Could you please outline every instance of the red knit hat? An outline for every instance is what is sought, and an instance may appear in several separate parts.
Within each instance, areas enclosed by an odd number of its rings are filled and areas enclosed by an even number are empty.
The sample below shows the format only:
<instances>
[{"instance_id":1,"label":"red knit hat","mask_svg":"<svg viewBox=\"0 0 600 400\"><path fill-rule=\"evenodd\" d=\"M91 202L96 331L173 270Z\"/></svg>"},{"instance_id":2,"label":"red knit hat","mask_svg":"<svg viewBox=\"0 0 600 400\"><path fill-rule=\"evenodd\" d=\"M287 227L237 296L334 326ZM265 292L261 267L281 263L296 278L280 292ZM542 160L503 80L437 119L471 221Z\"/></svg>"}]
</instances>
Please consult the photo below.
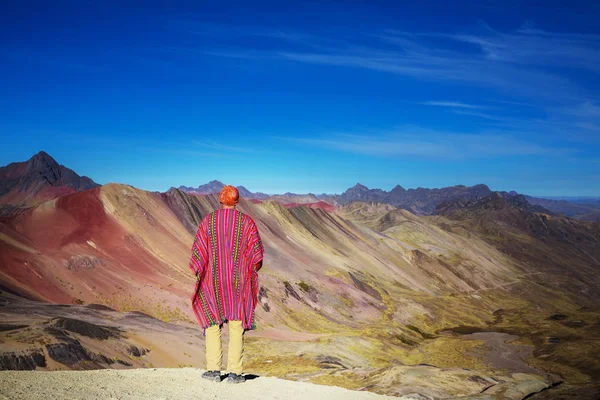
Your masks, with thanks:
<instances>
[{"instance_id":1,"label":"red knit hat","mask_svg":"<svg viewBox=\"0 0 600 400\"><path fill-rule=\"evenodd\" d=\"M237 204L239 200L239 192L237 188L233 186L227 185L222 188L220 195L220 203L228 206L232 206Z\"/></svg>"}]
</instances>

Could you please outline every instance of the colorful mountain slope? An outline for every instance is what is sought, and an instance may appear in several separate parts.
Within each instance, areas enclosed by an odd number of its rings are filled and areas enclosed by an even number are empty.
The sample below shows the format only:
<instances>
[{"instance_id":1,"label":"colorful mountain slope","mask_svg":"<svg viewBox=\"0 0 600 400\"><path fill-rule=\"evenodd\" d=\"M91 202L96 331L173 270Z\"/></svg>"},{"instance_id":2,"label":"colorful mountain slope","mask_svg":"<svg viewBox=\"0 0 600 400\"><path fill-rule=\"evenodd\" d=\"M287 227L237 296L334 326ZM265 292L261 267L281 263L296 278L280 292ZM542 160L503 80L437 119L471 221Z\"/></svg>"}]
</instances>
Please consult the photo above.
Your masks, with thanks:
<instances>
[{"instance_id":1,"label":"colorful mountain slope","mask_svg":"<svg viewBox=\"0 0 600 400\"><path fill-rule=\"evenodd\" d=\"M186 304L192 282L187 266L193 234L200 219L219 205L215 195L197 197L173 190L163 194L146 192L124 185L110 184L87 191L66 195L33 208L26 213L3 219L1 225L2 241L3 285L26 296L57 302L81 301L106 304L119 309L128 309L141 302L145 303L145 311L154 314L151 309L159 304L167 305L177 312L192 316ZM390 238L360 227L318 208L298 207L287 209L276 202L251 203L243 200L239 208L256 219L267 247L264 287L271 287L283 297L292 291L282 281L302 282L314 289L312 297L321 301L298 301L295 307L309 314L317 309L331 319L352 323L350 315L369 319L381 314L381 296L376 289L367 289L372 281L394 282L399 287L431 293L441 293L459 290L476 290L510 281L516 272L507 262L499 262L482 269L478 283L466 278L469 270L461 265L451 265L428 259L422 250L405 241ZM281 303L280 313L265 315L274 323L287 322L288 316ZM153 302L145 301L147 294L156 291ZM344 305L349 301L358 306L351 310ZM493 254L493 248L484 250Z\"/></svg>"},{"instance_id":2,"label":"colorful mountain slope","mask_svg":"<svg viewBox=\"0 0 600 400\"><path fill-rule=\"evenodd\" d=\"M316 201L318 202L308 203L302 204L293 202L284 204L284 207L289 208L293 208L301 206L303 206L311 208L316 208L329 212L334 212L336 209L336 207L324 201Z\"/></svg>"},{"instance_id":3,"label":"colorful mountain slope","mask_svg":"<svg viewBox=\"0 0 600 400\"><path fill-rule=\"evenodd\" d=\"M401 370L391 365L391 360L403 365L432 364L442 367L472 368L487 373L508 366L498 354L506 349L496 334L518 336L532 366L558 375L544 376L550 382L560 377L581 385L600 376L597 358L600 240L600 225L552 215L521 197L494 193L470 200L458 199L438 207L435 215L421 216L384 204L354 202L331 211L298 205L288 208L275 201L241 201L239 208L256 220L267 250L260 280L258 330L249 342L248 368L262 373L350 385L362 378L396 394L394 382ZM194 283L188 264L194 233L201 218L219 206L217 195L191 195L176 189L157 194L118 184L109 184L47 201L12 216L0 218L0 287L23 297L54 303L101 304L123 312L136 311L177 324L195 326L189 300ZM165 351L178 351L176 345L159 345L159 334L144 337ZM468 335L482 331L491 334L480 340ZM339 365L325 375L321 365Z\"/></svg>"}]
</instances>

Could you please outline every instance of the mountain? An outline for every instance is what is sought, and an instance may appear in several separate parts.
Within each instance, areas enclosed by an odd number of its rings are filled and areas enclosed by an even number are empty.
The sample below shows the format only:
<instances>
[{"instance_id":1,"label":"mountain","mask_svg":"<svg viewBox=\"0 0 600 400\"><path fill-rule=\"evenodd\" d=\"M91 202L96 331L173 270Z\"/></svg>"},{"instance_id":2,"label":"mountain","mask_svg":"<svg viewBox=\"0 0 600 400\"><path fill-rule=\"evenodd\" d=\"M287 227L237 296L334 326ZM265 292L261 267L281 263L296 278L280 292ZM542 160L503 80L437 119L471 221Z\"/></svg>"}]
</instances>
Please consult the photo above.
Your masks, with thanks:
<instances>
[{"instance_id":1,"label":"mountain","mask_svg":"<svg viewBox=\"0 0 600 400\"><path fill-rule=\"evenodd\" d=\"M600 373L600 363L593 360L600 352L600 345L593 344L600 326L591 319L573 321L574 315L598 315L599 293L597 289L600 284L600 224L576 220L550 212L537 205L531 205L524 196L512 196L496 192L475 201L456 201L440 205L434 215L420 217L401 209L386 211L380 206L364 203L352 203L352 213L345 212L345 217L354 220L351 214L358 215L364 225L390 238L401 241L405 247L419 249L419 259L430 264L436 261L446 266L459 265L471 269L467 275L461 275L465 281L479 278L485 261L515 270L514 280L484 290L478 289L464 294L473 298L495 296L501 291L515 302L510 305L503 300L496 304L495 321L484 328L465 323L454 331L482 335L486 332L500 331L508 334L529 338L535 346L534 355L571 364L578 364L595 375ZM594 398L597 394L577 395L572 398ZM582 327L570 338L573 327L578 325ZM452 313L448 304L443 318ZM536 306L546 310L537 315ZM556 312L551 309L570 310L565 312ZM556 398L549 394L540 398Z\"/></svg>"},{"instance_id":2,"label":"mountain","mask_svg":"<svg viewBox=\"0 0 600 400\"><path fill-rule=\"evenodd\" d=\"M309 205L316 205L320 204L322 209L333 210L338 206L347 205L356 201L361 202L385 204L408 210L418 215L432 215L439 205L455 201L472 202L487 196L493 192L486 185L480 184L469 187L462 185L440 188L427 189L429 188L406 189L399 185L388 191L380 189L370 189L359 183L339 195L333 194L325 194L315 195L311 193L305 194L288 193L269 195L262 193L252 193L242 186L238 187L241 196L250 199L277 201L287 206L292 206L300 204ZM531 205L539 205L550 211L583 220L594 221L600 220L600 207L595 202L591 201L586 204L570 202L563 200L554 200L524 196ZM208 183L195 188L180 186L179 189L187 193L204 195L220 192L224 184L218 181L214 180ZM506 196L518 196L518 192L510 191Z\"/></svg>"},{"instance_id":3,"label":"mountain","mask_svg":"<svg viewBox=\"0 0 600 400\"><path fill-rule=\"evenodd\" d=\"M312 204L317 203L321 201L318 197L311 193L307 194L298 194L287 192L282 195L273 195L268 197L269 200L274 201L285 204L289 204L293 203L298 204Z\"/></svg>"},{"instance_id":4,"label":"mountain","mask_svg":"<svg viewBox=\"0 0 600 400\"><path fill-rule=\"evenodd\" d=\"M35 205L47 200L53 199L62 195L90 189L100 186L86 176L80 176L72 170L60 164L44 151L40 151L25 162L15 162L0 168L0 205L7 206L21 207Z\"/></svg>"},{"instance_id":5,"label":"mountain","mask_svg":"<svg viewBox=\"0 0 600 400\"><path fill-rule=\"evenodd\" d=\"M434 214L448 216L455 212L473 212L477 210L493 210L495 211L513 209L526 210L530 212L541 212L549 214L554 214L549 210L541 206L531 204L528 200L526 196L518 194L512 194L504 192L491 192L489 195L473 200L461 198L455 199L444 203L440 203L436 208Z\"/></svg>"},{"instance_id":6,"label":"mountain","mask_svg":"<svg viewBox=\"0 0 600 400\"><path fill-rule=\"evenodd\" d=\"M308 203L288 203L284 204L284 207L289 208L302 207L300 206L323 210L327 212L334 212L336 209L336 207L324 201L316 201L318 202Z\"/></svg>"},{"instance_id":7,"label":"mountain","mask_svg":"<svg viewBox=\"0 0 600 400\"><path fill-rule=\"evenodd\" d=\"M404 373L388 361L394 359L408 365L425 363L447 368L454 366L473 369L478 374L492 373L481 365L506 368L495 354L510 350L495 347L496 334L527 338L535 344L535 354L551 357L534 358L537 368L563 369L569 380L574 376L600 376L600 367L593 357L594 318L599 316L591 307L598 302L600 246L599 225L546 214L520 198L508 199L495 193L487 198L438 208L438 215L420 216L390 206L356 202L341 208L345 215L299 205L289 209L272 200L256 204L242 198L239 208L257 221L266 249L265 264L260 276L261 288L257 323L260 328L248 345L248 370L279 376L309 377L315 383L352 382L367 374L369 382L387 393L397 393L385 376ZM193 196L175 188L165 193L146 192L126 185L112 184L68 195L0 220L1 288L32 301L67 304L98 304L123 312L140 312L165 322L194 327L194 317L188 304L193 281L187 266L193 236L201 218L219 206L217 195ZM187 347L177 348L180 339L167 339L158 321L141 330L122 321L134 346L144 343L155 354L170 354L169 360L186 360ZM80 343L110 355L116 342ZM495 332L479 347L467 335L479 331ZM69 318L84 319L95 310L79 311L64 309ZM331 377L324 360L336 366L344 378ZM464 356L465 345L478 350L475 359ZM22 316L15 314L15 326L28 326ZM29 334L32 342L49 340L41 327L39 340ZM574 359L568 353L592 345ZM455 338L440 333L454 329L459 332ZM522 363L518 371L538 374ZM547 343L546 336L557 337L561 344ZM0 344L0 356L12 340L7 340ZM517 355L533 347L513 348ZM171 366L167 358L153 360ZM47 359L57 355L41 350ZM265 359L277 360L271 365L265 365ZM2 312L12 315L5 305Z\"/></svg>"},{"instance_id":8,"label":"mountain","mask_svg":"<svg viewBox=\"0 0 600 400\"><path fill-rule=\"evenodd\" d=\"M349 203L353 201L374 202L382 202L389 203L389 198L388 193L380 189L376 189L370 190L365 186L359 183L356 184L356 185L348 189L340 195L335 198L341 204L345 204Z\"/></svg>"},{"instance_id":9,"label":"mountain","mask_svg":"<svg viewBox=\"0 0 600 400\"><path fill-rule=\"evenodd\" d=\"M181 186L178 189L187 193L190 193L204 195L216 193L219 193L225 185L221 182L217 180L213 180L205 184L201 185L196 188L191 187Z\"/></svg>"},{"instance_id":10,"label":"mountain","mask_svg":"<svg viewBox=\"0 0 600 400\"><path fill-rule=\"evenodd\" d=\"M581 300L586 297L596 302L599 295L583 288L582 284L586 282L593 287L600 285L600 251L598 245L600 241L600 224L577 220L552 213L538 205L531 205L523 195L510 197L496 192L486 197L470 203L461 205L454 204L439 206L437 213L455 222L455 228L459 226L480 237L488 243L522 264L532 273L545 275L547 279L555 280L555 287L560 288Z\"/></svg>"},{"instance_id":11,"label":"mountain","mask_svg":"<svg viewBox=\"0 0 600 400\"><path fill-rule=\"evenodd\" d=\"M326 211L317 206L241 199L239 209L256 220L266 249L256 317L258 330L248 332L246 369L254 373L398 395L422 392L422 398L473 396L502 399L501 393L521 393L519 383L533 381L540 385L520 397L562 381L579 389L600 380L600 324L600 224L567 218L530 203L524 196L493 192L483 186L404 190L400 186L387 193L410 197L423 212L438 204L427 216L383 203L355 201ZM143 191L131 186L113 183L79 192L73 192L0 219L0 368L58 369L203 366L203 339L189 304L195 280L188 268L191 247L200 219L220 206L217 194L196 195L174 188L165 193ZM378 194L358 185L349 195Z\"/></svg>"},{"instance_id":12,"label":"mountain","mask_svg":"<svg viewBox=\"0 0 600 400\"><path fill-rule=\"evenodd\" d=\"M590 205L596 207L600 207L600 198L587 198L583 199L578 198L569 201L576 203Z\"/></svg>"},{"instance_id":13,"label":"mountain","mask_svg":"<svg viewBox=\"0 0 600 400\"><path fill-rule=\"evenodd\" d=\"M398 208L403 208L419 215L428 215L433 214L438 206L455 200L474 201L493 193L486 185L480 184L469 187L462 185L448 187L428 189L429 188L406 189L397 184L390 192L380 189L370 189L359 183L340 194L325 194L315 195L311 193L305 194L288 193L269 195L262 193L252 193L242 186L238 186L241 196L250 199L277 201L285 205L327 203L332 206L321 207L325 209L335 209L335 207L357 201L362 202L388 204ZM524 196L531 205L539 205L550 211L578 219L590 221L600 221L600 203L595 198L579 202L563 200L557 200ZM179 189L187 193L203 195L220 192L224 184L218 181L214 180L208 183L195 188L180 186ZM511 191L506 195L515 196L519 195L516 191Z\"/></svg>"},{"instance_id":14,"label":"mountain","mask_svg":"<svg viewBox=\"0 0 600 400\"><path fill-rule=\"evenodd\" d=\"M551 211L562 214L566 216L589 221L600 221L600 202L596 201L590 201L581 203L567 200L557 200L533 197L531 196L525 196L529 203L542 206Z\"/></svg>"},{"instance_id":15,"label":"mountain","mask_svg":"<svg viewBox=\"0 0 600 400\"><path fill-rule=\"evenodd\" d=\"M220 193L221 189L226 185L218 180L213 180L206 184L201 185L196 188L191 187L181 186L178 189L184 192L192 194L207 195L209 194ZM269 197L269 195L260 192L254 193L251 192L243 186L237 186L241 197L251 199L257 199L261 200ZM172 187L170 190L175 188Z\"/></svg>"},{"instance_id":16,"label":"mountain","mask_svg":"<svg viewBox=\"0 0 600 400\"><path fill-rule=\"evenodd\" d=\"M261 200L270 200L279 202L283 204L314 204L319 203L322 199L310 193L308 194L297 194L288 192L283 194L271 195L259 192L253 193L243 186L237 186L238 189L242 198ZM221 181L213 180L206 184L201 185L196 188L191 187L181 186L177 189L190 194L208 195L209 194L218 194L225 185Z\"/></svg>"},{"instance_id":17,"label":"mountain","mask_svg":"<svg viewBox=\"0 0 600 400\"><path fill-rule=\"evenodd\" d=\"M469 200L474 200L487 195L492 192L487 186L482 184L469 187L461 185L436 189L432 189L420 188L407 190L398 185L388 192L380 189L369 189L365 186L359 183L335 198L342 205L355 201L359 201L379 203L386 203L397 207L406 209L418 215L427 215L432 213L439 204L458 199Z\"/></svg>"},{"instance_id":18,"label":"mountain","mask_svg":"<svg viewBox=\"0 0 600 400\"><path fill-rule=\"evenodd\" d=\"M386 203L378 203L372 202L368 203L355 201L339 207L337 208L336 213L342 217L373 229L378 225L377 221L392 211L397 209L393 206Z\"/></svg>"},{"instance_id":19,"label":"mountain","mask_svg":"<svg viewBox=\"0 0 600 400\"><path fill-rule=\"evenodd\" d=\"M600 222L600 210L598 211L593 211L589 213L579 216L577 218L585 221L596 222Z\"/></svg>"}]
</instances>

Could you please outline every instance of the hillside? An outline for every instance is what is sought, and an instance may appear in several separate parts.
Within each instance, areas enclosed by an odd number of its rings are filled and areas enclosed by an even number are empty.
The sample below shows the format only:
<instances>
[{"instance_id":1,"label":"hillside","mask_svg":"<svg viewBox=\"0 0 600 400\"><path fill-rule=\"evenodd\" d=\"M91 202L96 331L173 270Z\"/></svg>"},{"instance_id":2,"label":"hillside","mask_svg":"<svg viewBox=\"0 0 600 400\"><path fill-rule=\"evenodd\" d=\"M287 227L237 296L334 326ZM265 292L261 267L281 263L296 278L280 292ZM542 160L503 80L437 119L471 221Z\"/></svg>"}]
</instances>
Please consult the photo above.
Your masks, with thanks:
<instances>
[{"instance_id":1,"label":"hillside","mask_svg":"<svg viewBox=\"0 0 600 400\"><path fill-rule=\"evenodd\" d=\"M0 346L0 367L4 370L35 370L39 371L109 369L121 370L116 376L106 373L85 375L86 382L98 380L97 388L111 389L111 394L120 398L148 393L149 398L161 398L162 389L153 386L149 393L145 387L132 392L115 381L101 379L136 376L136 384L142 384L146 378L163 379L153 372L157 366L182 368L202 364L204 359L204 339L197 327L187 324L164 322L138 312L122 313L97 304L68 306L23 300L6 293L0 293L2 324L2 342ZM426 364L410 365L397 364L381 368L369 368L359 353L347 352L343 359L332 355L341 350L331 344L337 341L338 333L312 333L270 328L246 333L246 368L251 376L283 376L289 379L397 395L415 396L419 399L454 396L475 396L483 391L490 395L511 392L518 398L546 388L551 384L519 359L524 354L519 346L503 343L510 335L474 336L463 341L475 344L482 339L494 357L502 356L502 366L516 370L511 373L500 370L485 372L459 367L438 367ZM52 389L58 399L66 388L60 375L52 375L0 372L1 394L23 398L24 388L32 388L37 379L54 379ZM286 349L291 346L295 350L295 360L282 366L279 353L267 350L273 348ZM198 370L171 369L170 378L174 383L185 377L188 373L199 374ZM348 391L317 389L316 396L320 393L341 393L352 396ZM51 397L46 386L42 392L29 390L30 395ZM122 370L131 368L152 368L146 372L133 371L123 374ZM64 374L64 380L78 378L84 375ZM186 389L165 385L187 396ZM77 391L76 382L70 381L68 387ZM98 396L107 396L104 392L88 392ZM196 387L206 385L206 381L197 381ZM291 387L303 389L290 382Z\"/></svg>"},{"instance_id":2,"label":"hillside","mask_svg":"<svg viewBox=\"0 0 600 400\"><path fill-rule=\"evenodd\" d=\"M553 212L569 217L590 221L600 221L600 204L596 201L583 202L581 203L573 201L538 198L530 196L524 196L531 205L539 205Z\"/></svg>"},{"instance_id":3,"label":"hillside","mask_svg":"<svg viewBox=\"0 0 600 400\"><path fill-rule=\"evenodd\" d=\"M241 196L247 199L276 201L285 205L297 205L301 204L309 206L317 205L321 208L332 211L338 207L350 206L354 202L380 204L384 204L392 207L406 209L417 215L429 215L434 214L440 205L456 201L467 202L477 201L493 193L486 185L480 184L469 187L461 185L439 188L426 188L406 189L399 185L388 191L380 189L370 189L358 183L341 194L323 194L319 195L290 193L269 195L260 192L254 193L242 186L238 186ZM538 205L553 213L582 220L596 222L600 221L600 203L595 199L574 201L578 198L568 201L533 197L525 195L525 199L532 205ZM214 180L196 188L181 186L177 189L189 194L202 195L219 193L224 185L221 181ZM518 192L502 192L504 196L518 196Z\"/></svg>"},{"instance_id":4,"label":"hillside","mask_svg":"<svg viewBox=\"0 0 600 400\"><path fill-rule=\"evenodd\" d=\"M600 245L600 225L549 214L543 208L531 205L522 197L495 193L470 200L458 199L440 205L432 216L421 216L384 204L355 202L333 210L296 204L287 207L275 201L242 200L239 209L255 218L265 244L265 263L261 271L257 331L248 333L246 367L252 373L395 394L408 368L438 367L419 393L435 398L437 392L457 397L464 388L479 392L493 381L516 385L522 373L546 386L562 381L584 391L600 374L598 341ZM188 303L195 280L187 266L194 233L201 218L219 206L217 195L193 195L174 188L165 193L148 192L122 184L111 184L65 195L0 219L0 278L3 324L0 330L0 360L6 368L71 369L203 365L202 337ZM438 377L448 368L469 369L478 385L466 386L463 378ZM119 329L118 341L81 337L81 330L89 331L88 322L101 327L102 335L112 335ZM151 352L138 356L128 353L131 346ZM46 367L35 364L44 356Z\"/></svg>"},{"instance_id":5,"label":"hillside","mask_svg":"<svg viewBox=\"0 0 600 400\"><path fill-rule=\"evenodd\" d=\"M481 184L468 187L463 185L459 185L448 187L431 189L427 188L405 189L398 185L388 192L380 189L369 189L365 186L359 183L354 186L335 198L337 202L343 205L354 201L384 203L400 208L406 209L417 215L427 215L432 213L436 208L440 204L459 199L467 201L475 200L490 194L491 190L485 185Z\"/></svg>"}]
</instances>

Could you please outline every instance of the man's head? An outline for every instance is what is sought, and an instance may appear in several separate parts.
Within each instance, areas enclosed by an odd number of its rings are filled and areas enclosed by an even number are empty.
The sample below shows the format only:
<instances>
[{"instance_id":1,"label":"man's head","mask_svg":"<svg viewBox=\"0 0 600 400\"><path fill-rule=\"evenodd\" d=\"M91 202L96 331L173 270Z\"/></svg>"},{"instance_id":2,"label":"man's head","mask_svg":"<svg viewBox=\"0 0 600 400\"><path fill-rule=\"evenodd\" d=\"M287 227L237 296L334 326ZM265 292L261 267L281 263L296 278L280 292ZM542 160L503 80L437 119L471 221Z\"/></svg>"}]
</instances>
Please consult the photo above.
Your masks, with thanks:
<instances>
[{"instance_id":1,"label":"man's head","mask_svg":"<svg viewBox=\"0 0 600 400\"><path fill-rule=\"evenodd\" d=\"M233 186L227 185L222 188L220 195L220 203L225 207L234 207L239 201L239 193L238 189Z\"/></svg>"}]
</instances>

